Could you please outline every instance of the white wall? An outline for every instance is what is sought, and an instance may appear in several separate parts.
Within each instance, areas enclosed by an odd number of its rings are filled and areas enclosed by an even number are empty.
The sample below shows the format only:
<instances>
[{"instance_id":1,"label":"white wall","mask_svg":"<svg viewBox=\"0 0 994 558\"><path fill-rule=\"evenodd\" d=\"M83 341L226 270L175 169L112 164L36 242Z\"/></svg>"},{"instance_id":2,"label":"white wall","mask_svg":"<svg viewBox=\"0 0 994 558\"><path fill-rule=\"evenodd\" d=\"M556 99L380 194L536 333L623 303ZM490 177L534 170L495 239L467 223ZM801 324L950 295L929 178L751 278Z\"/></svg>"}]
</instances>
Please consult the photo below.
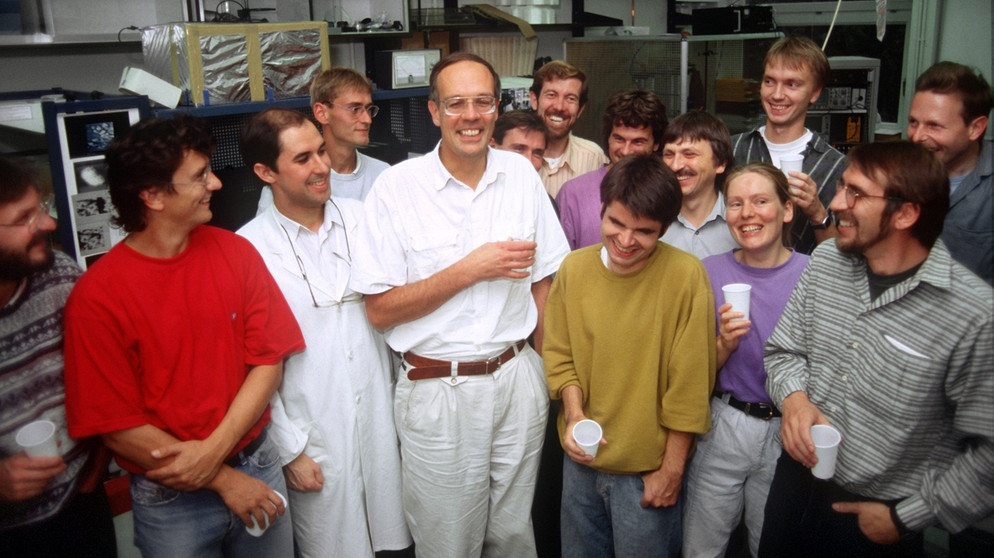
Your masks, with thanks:
<instances>
[{"instance_id":1,"label":"white wall","mask_svg":"<svg viewBox=\"0 0 994 558\"><path fill-rule=\"evenodd\" d=\"M992 60L992 14L994 6L990 0L946 0L941 9L939 33L939 45L936 61L947 60L979 68L990 83L994 74L994 60Z\"/></svg>"}]
</instances>

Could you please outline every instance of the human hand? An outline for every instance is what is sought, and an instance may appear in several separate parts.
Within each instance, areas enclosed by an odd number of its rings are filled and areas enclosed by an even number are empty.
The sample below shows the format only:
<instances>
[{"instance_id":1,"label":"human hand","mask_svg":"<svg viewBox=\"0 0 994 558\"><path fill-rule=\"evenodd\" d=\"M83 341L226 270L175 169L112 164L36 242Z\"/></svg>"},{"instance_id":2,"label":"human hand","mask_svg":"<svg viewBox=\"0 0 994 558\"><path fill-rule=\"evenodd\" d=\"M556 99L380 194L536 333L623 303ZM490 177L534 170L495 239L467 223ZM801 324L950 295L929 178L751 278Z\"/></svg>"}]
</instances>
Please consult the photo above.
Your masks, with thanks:
<instances>
[{"instance_id":1,"label":"human hand","mask_svg":"<svg viewBox=\"0 0 994 558\"><path fill-rule=\"evenodd\" d=\"M232 468L223 468L217 476L211 487L219 494L227 507L242 520L246 527L263 526L274 523L277 517L285 514L286 508L280 495L262 481Z\"/></svg>"},{"instance_id":2,"label":"human hand","mask_svg":"<svg viewBox=\"0 0 994 558\"><path fill-rule=\"evenodd\" d=\"M146 473L147 477L176 490L187 491L200 489L213 479L222 465L225 456L219 453L215 447L203 441L197 440L192 440L174 443L151 451L152 457L165 461L163 466L150 470Z\"/></svg>"},{"instance_id":3,"label":"human hand","mask_svg":"<svg viewBox=\"0 0 994 558\"><path fill-rule=\"evenodd\" d=\"M859 527L865 536L874 543L886 545L897 543L900 539L900 532L890 516L890 508L885 504L877 502L837 502L832 505L833 510L840 513L857 514Z\"/></svg>"},{"instance_id":4,"label":"human hand","mask_svg":"<svg viewBox=\"0 0 994 558\"><path fill-rule=\"evenodd\" d=\"M288 488L294 490L301 492L320 491L323 486L324 478L320 466L311 458L302 452L300 455L284 467L284 471Z\"/></svg>"},{"instance_id":5,"label":"human hand","mask_svg":"<svg viewBox=\"0 0 994 558\"><path fill-rule=\"evenodd\" d=\"M790 199L794 204L809 221L815 222L819 222L823 221L827 211L818 196L818 185L812 180L810 176L802 172L796 171L790 171L788 179L788 191Z\"/></svg>"},{"instance_id":6,"label":"human hand","mask_svg":"<svg viewBox=\"0 0 994 558\"><path fill-rule=\"evenodd\" d=\"M828 420L815 405L811 403L804 391L795 391L782 401L781 435L784 448L793 459L808 467L813 467L817 462L814 443L810 434L811 427L815 424L829 424Z\"/></svg>"},{"instance_id":7,"label":"human hand","mask_svg":"<svg viewBox=\"0 0 994 558\"><path fill-rule=\"evenodd\" d=\"M522 279L531 275L527 269L534 263L537 243L533 241L521 240L508 240L485 243L474 250L466 256L465 261L471 271L476 277L474 282L499 278Z\"/></svg>"},{"instance_id":8,"label":"human hand","mask_svg":"<svg viewBox=\"0 0 994 558\"><path fill-rule=\"evenodd\" d=\"M40 494L51 479L65 470L67 466L60 456L31 457L22 452L0 460L0 500L13 502L22 501Z\"/></svg>"},{"instance_id":9,"label":"human hand","mask_svg":"<svg viewBox=\"0 0 994 558\"><path fill-rule=\"evenodd\" d=\"M750 330L751 325L751 321L741 319L744 317L744 313L732 310L732 306L729 302L719 307L719 330L718 341L727 352L730 353L736 350L738 346L740 338Z\"/></svg>"},{"instance_id":10,"label":"human hand","mask_svg":"<svg viewBox=\"0 0 994 558\"><path fill-rule=\"evenodd\" d=\"M563 447L568 457L578 463L587 464L593 462L595 457L587 454L577 443L573 437L573 430L577 423L587 418L581 414L579 414L574 417L568 418L564 432L563 440ZM607 443L602 437L598 445L606 445Z\"/></svg>"},{"instance_id":11,"label":"human hand","mask_svg":"<svg viewBox=\"0 0 994 558\"><path fill-rule=\"evenodd\" d=\"M639 503L643 508L652 507L656 508L663 507L669 507L675 505L679 497L683 471L669 469L665 460L662 466L657 470L641 474L644 484L644 494Z\"/></svg>"}]
</instances>

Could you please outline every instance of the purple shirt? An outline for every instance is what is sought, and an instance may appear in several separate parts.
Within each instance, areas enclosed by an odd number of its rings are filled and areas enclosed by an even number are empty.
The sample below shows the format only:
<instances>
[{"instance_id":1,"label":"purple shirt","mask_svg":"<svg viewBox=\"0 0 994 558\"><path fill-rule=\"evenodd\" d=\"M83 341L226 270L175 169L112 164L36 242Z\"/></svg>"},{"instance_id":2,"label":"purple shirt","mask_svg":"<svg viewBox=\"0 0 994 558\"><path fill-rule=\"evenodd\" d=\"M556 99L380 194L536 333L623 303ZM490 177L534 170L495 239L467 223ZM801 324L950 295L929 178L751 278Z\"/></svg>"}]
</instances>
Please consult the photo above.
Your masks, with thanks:
<instances>
[{"instance_id":1,"label":"purple shirt","mask_svg":"<svg viewBox=\"0 0 994 558\"><path fill-rule=\"evenodd\" d=\"M560 190L556 198L560 213L560 221L571 250L593 245L601 242L600 226L601 220L601 214L600 185L607 172L607 164L600 168L567 181Z\"/></svg>"},{"instance_id":2,"label":"purple shirt","mask_svg":"<svg viewBox=\"0 0 994 558\"><path fill-rule=\"evenodd\" d=\"M794 287L808 263L809 256L796 252L782 265L772 268L758 268L747 266L735 260L734 250L705 258L702 262L708 274L714 294L716 316L720 320L717 309L725 303L722 286L731 283L746 283L751 285L750 302L750 330L740 338L738 348L732 352L724 366L719 370L715 390L730 393L736 398L744 402L773 404L766 391L765 384L767 376L763 361L764 344L774 330Z\"/></svg>"}]
</instances>

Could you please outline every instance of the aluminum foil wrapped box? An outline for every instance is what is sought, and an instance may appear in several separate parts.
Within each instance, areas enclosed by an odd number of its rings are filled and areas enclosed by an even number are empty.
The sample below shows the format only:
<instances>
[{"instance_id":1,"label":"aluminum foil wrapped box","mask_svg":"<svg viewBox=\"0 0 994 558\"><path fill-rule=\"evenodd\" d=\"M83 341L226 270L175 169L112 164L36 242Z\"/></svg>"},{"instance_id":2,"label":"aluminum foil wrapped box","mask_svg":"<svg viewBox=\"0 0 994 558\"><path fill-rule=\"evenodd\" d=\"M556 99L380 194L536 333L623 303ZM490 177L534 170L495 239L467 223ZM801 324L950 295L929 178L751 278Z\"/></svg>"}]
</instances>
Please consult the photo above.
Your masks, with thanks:
<instances>
[{"instance_id":1,"label":"aluminum foil wrapped box","mask_svg":"<svg viewBox=\"0 0 994 558\"><path fill-rule=\"evenodd\" d=\"M244 24L226 23L174 23L151 26L142 30L143 52L147 71L188 91L191 103L197 106L307 96L311 80L323 70L330 68L327 22L301 22Z\"/></svg>"}]
</instances>

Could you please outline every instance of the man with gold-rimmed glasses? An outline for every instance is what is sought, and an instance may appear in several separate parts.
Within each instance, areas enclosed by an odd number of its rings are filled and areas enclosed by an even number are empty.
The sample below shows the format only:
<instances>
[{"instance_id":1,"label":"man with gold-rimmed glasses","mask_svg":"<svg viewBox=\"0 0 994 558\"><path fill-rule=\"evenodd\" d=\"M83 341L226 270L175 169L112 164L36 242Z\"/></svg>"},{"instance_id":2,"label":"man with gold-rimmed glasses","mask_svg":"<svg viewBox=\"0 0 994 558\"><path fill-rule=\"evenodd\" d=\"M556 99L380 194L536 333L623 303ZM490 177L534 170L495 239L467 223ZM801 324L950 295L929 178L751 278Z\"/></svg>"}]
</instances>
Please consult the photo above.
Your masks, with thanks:
<instances>
[{"instance_id":1,"label":"man with gold-rimmed glasses","mask_svg":"<svg viewBox=\"0 0 994 558\"><path fill-rule=\"evenodd\" d=\"M297 111L272 107L251 118L242 136L241 149L244 161L272 191L274 204L238 231L258 249L293 310L307 342L307 349L287 360L284 380L273 399L273 437L280 451L288 486L297 552L304 557L348 556L371 557L375 551L404 549L412 543L401 508L400 458L393 418L393 378L388 350L381 335L368 324L362 296L348 288L354 247L350 245L363 209L356 199L337 199L337 185L329 177L329 147L315 125Z\"/></svg>"},{"instance_id":2,"label":"man with gold-rimmed glasses","mask_svg":"<svg viewBox=\"0 0 994 558\"><path fill-rule=\"evenodd\" d=\"M396 387L395 410L402 455L404 507L419 555L433 557L510 556L527 558L536 554L530 514L547 415L548 401L540 355L524 341L533 333L540 351L542 314L553 274L569 248L537 173L522 156L488 147L498 113L499 79L490 64L476 56L459 51L441 60L431 72L428 109L442 137L432 153L397 164L381 174L365 202L365 215L354 243L352 287L366 294L366 310L372 324L384 332L387 342L405 358Z\"/></svg>"},{"instance_id":3,"label":"man with gold-rimmed glasses","mask_svg":"<svg viewBox=\"0 0 994 558\"><path fill-rule=\"evenodd\" d=\"M938 524L955 533L994 511L994 336L991 287L954 260L940 237L950 198L946 168L922 146L899 142L865 144L853 149L829 207L837 219L838 236L817 246L764 350L768 392L782 412L781 433L784 447L770 490L758 556L801 556L922 556L922 530ZM818 463L810 430L814 424L830 424L842 433L834 476L827 481L814 478L808 469Z\"/></svg>"},{"instance_id":4,"label":"man with gold-rimmed glasses","mask_svg":"<svg viewBox=\"0 0 994 558\"><path fill-rule=\"evenodd\" d=\"M379 112L379 107L373 104L369 79L352 68L336 67L324 71L313 80L310 87L311 106L314 117L320 126L329 161L331 185L336 199L345 198L364 200L378 175L390 165L362 153L358 149L369 144L372 121ZM272 205L272 191L263 187L258 208L259 214Z\"/></svg>"}]
</instances>

